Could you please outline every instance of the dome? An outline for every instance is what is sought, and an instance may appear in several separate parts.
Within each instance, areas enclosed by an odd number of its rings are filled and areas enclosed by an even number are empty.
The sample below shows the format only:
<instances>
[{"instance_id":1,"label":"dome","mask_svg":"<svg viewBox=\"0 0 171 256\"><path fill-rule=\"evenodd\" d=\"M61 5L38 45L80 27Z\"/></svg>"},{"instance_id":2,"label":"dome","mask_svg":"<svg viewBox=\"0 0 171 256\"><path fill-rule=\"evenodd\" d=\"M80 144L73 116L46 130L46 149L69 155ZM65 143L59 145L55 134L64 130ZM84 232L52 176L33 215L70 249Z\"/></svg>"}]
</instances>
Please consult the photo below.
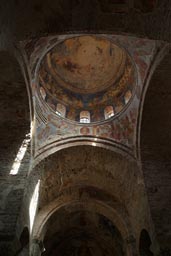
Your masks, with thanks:
<instances>
[{"instance_id":1,"label":"dome","mask_svg":"<svg viewBox=\"0 0 171 256\"><path fill-rule=\"evenodd\" d=\"M84 35L82 36L76 36L57 43L42 59L38 73L39 81L39 91L42 98L57 115L73 121L88 123L103 121L110 118L114 118L118 113L122 111L129 102L132 96L135 85L135 71L133 65L129 56L125 50L106 37L91 35ZM113 112L109 115L105 112L108 108L113 109Z\"/></svg>"}]
</instances>

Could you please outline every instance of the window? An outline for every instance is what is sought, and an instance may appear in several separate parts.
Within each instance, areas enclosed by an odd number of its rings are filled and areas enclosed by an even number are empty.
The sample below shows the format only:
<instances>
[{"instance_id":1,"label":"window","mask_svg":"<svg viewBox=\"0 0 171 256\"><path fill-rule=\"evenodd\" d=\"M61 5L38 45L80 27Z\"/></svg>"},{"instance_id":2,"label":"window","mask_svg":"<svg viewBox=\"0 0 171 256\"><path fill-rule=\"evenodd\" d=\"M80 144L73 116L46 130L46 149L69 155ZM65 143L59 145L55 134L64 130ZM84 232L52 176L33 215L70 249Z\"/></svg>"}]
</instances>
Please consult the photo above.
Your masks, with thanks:
<instances>
[{"instance_id":1,"label":"window","mask_svg":"<svg viewBox=\"0 0 171 256\"><path fill-rule=\"evenodd\" d=\"M104 111L105 119L112 118L110 117L114 116L114 110L113 106L107 106Z\"/></svg>"},{"instance_id":2,"label":"window","mask_svg":"<svg viewBox=\"0 0 171 256\"><path fill-rule=\"evenodd\" d=\"M64 117L65 117L66 113L66 107L62 104L58 103L56 107L56 112L59 116Z\"/></svg>"},{"instance_id":3,"label":"window","mask_svg":"<svg viewBox=\"0 0 171 256\"><path fill-rule=\"evenodd\" d=\"M132 96L132 94L130 90L128 90L125 94L124 96L125 104L127 104L131 98Z\"/></svg>"},{"instance_id":4,"label":"window","mask_svg":"<svg viewBox=\"0 0 171 256\"><path fill-rule=\"evenodd\" d=\"M27 150L28 145L30 142L30 133L26 134L25 138L22 143L17 154L13 164L12 167L12 168L10 172L11 175L14 175L18 174L19 169L23 159Z\"/></svg>"},{"instance_id":5,"label":"window","mask_svg":"<svg viewBox=\"0 0 171 256\"><path fill-rule=\"evenodd\" d=\"M81 111L80 114L80 122L83 123L90 123L90 112L88 111Z\"/></svg>"},{"instance_id":6,"label":"window","mask_svg":"<svg viewBox=\"0 0 171 256\"><path fill-rule=\"evenodd\" d=\"M43 99L44 101L46 97L46 93L43 87L40 87L40 93Z\"/></svg>"}]
</instances>

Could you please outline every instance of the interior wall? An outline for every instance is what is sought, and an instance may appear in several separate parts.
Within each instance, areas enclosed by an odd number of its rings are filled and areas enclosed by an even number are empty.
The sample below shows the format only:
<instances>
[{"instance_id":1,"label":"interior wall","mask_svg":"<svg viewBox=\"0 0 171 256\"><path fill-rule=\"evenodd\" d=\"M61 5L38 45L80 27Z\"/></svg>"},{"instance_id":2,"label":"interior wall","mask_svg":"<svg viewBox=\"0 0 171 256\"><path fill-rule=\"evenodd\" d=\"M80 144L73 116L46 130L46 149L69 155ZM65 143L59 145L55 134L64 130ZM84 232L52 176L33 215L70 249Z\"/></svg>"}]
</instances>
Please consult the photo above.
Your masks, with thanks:
<instances>
[{"instance_id":1,"label":"interior wall","mask_svg":"<svg viewBox=\"0 0 171 256\"><path fill-rule=\"evenodd\" d=\"M18 175L11 175L10 173L14 166L13 165L22 143L25 138L26 134L30 132L30 119L28 97L25 82L16 58L6 51L1 51L0 54L0 105L1 109L0 116L0 167L1 165L0 174L0 196L1 200L0 211L0 247L2 252L7 256L11 249L15 251L15 242L11 248L8 244L15 239L16 225L17 219L19 215L23 195L25 180L24 181L28 168L30 155L28 150L25 156L20 167Z\"/></svg>"}]
</instances>

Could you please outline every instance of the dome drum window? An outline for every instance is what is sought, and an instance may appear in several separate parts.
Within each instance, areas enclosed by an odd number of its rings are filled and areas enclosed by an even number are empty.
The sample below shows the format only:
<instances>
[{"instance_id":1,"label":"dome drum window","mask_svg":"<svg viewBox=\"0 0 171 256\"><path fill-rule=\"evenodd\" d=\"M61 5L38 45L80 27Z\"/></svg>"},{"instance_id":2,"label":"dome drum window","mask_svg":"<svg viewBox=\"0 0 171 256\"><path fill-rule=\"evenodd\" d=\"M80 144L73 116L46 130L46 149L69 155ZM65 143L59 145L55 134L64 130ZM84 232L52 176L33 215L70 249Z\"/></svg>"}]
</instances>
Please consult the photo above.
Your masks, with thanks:
<instances>
[{"instance_id":1,"label":"dome drum window","mask_svg":"<svg viewBox=\"0 0 171 256\"><path fill-rule=\"evenodd\" d=\"M125 104L127 104L131 98L132 97L132 93L129 89L125 94L124 96Z\"/></svg>"},{"instance_id":2,"label":"dome drum window","mask_svg":"<svg viewBox=\"0 0 171 256\"><path fill-rule=\"evenodd\" d=\"M56 114L57 114L62 117L65 117L66 115L66 107L62 104L58 103L56 107Z\"/></svg>"},{"instance_id":3,"label":"dome drum window","mask_svg":"<svg viewBox=\"0 0 171 256\"><path fill-rule=\"evenodd\" d=\"M46 97L46 93L43 87L40 87L40 93L43 99L44 101Z\"/></svg>"},{"instance_id":4,"label":"dome drum window","mask_svg":"<svg viewBox=\"0 0 171 256\"><path fill-rule=\"evenodd\" d=\"M113 106L107 106L104 111L105 119L106 119L110 118L114 116L114 110Z\"/></svg>"},{"instance_id":5,"label":"dome drum window","mask_svg":"<svg viewBox=\"0 0 171 256\"><path fill-rule=\"evenodd\" d=\"M80 114L80 123L90 123L90 112L88 111L81 111Z\"/></svg>"}]
</instances>

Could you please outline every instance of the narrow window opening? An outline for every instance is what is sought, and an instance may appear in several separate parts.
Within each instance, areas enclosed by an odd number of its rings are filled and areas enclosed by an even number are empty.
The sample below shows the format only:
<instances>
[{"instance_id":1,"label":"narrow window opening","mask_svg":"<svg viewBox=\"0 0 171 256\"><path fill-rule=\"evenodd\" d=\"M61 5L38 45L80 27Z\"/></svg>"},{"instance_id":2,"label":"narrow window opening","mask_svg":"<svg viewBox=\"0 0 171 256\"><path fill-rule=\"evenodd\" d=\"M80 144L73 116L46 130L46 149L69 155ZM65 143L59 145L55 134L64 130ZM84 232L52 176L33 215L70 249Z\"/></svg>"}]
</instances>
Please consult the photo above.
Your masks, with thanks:
<instances>
[{"instance_id":1,"label":"narrow window opening","mask_svg":"<svg viewBox=\"0 0 171 256\"><path fill-rule=\"evenodd\" d=\"M80 123L90 123L90 112L88 111L81 111L80 114Z\"/></svg>"},{"instance_id":2,"label":"narrow window opening","mask_svg":"<svg viewBox=\"0 0 171 256\"><path fill-rule=\"evenodd\" d=\"M114 110L113 106L107 106L104 111L105 119L112 118L110 117L114 116L115 112L114 114Z\"/></svg>"},{"instance_id":3,"label":"narrow window opening","mask_svg":"<svg viewBox=\"0 0 171 256\"><path fill-rule=\"evenodd\" d=\"M26 152L28 145L30 142L30 133L28 134L26 134L26 136L21 145L14 161L10 172L11 175L15 175L18 174L19 169L22 161Z\"/></svg>"},{"instance_id":4,"label":"narrow window opening","mask_svg":"<svg viewBox=\"0 0 171 256\"><path fill-rule=\"evenodd\" d=\"M125 94L124 96L125 104L127 104L131 98L132 96L132 94L130 90L128 90Z\"/></svg>"},{"instance_id":5,"label":"narrow window opening","mask_svg":"<svg viewBox=\"0 0 171 256\"><path fill-rule=\"evenodd\" d=\"M46 97L46 93L43 87L40 87L40 93L43 99L44 101Z\"/></svg>"},{"instance_id":6,"label":"narrow window opening","mask_svg":"<svg viewBox=\"0 0 171 256\"><path fill-rule=\"evenodd\" d=\"M66 115L66 107L62 104L58 103L56 109L56 114L57 114L62 117L65 117Z\"/></svg>"}]
</instances>

